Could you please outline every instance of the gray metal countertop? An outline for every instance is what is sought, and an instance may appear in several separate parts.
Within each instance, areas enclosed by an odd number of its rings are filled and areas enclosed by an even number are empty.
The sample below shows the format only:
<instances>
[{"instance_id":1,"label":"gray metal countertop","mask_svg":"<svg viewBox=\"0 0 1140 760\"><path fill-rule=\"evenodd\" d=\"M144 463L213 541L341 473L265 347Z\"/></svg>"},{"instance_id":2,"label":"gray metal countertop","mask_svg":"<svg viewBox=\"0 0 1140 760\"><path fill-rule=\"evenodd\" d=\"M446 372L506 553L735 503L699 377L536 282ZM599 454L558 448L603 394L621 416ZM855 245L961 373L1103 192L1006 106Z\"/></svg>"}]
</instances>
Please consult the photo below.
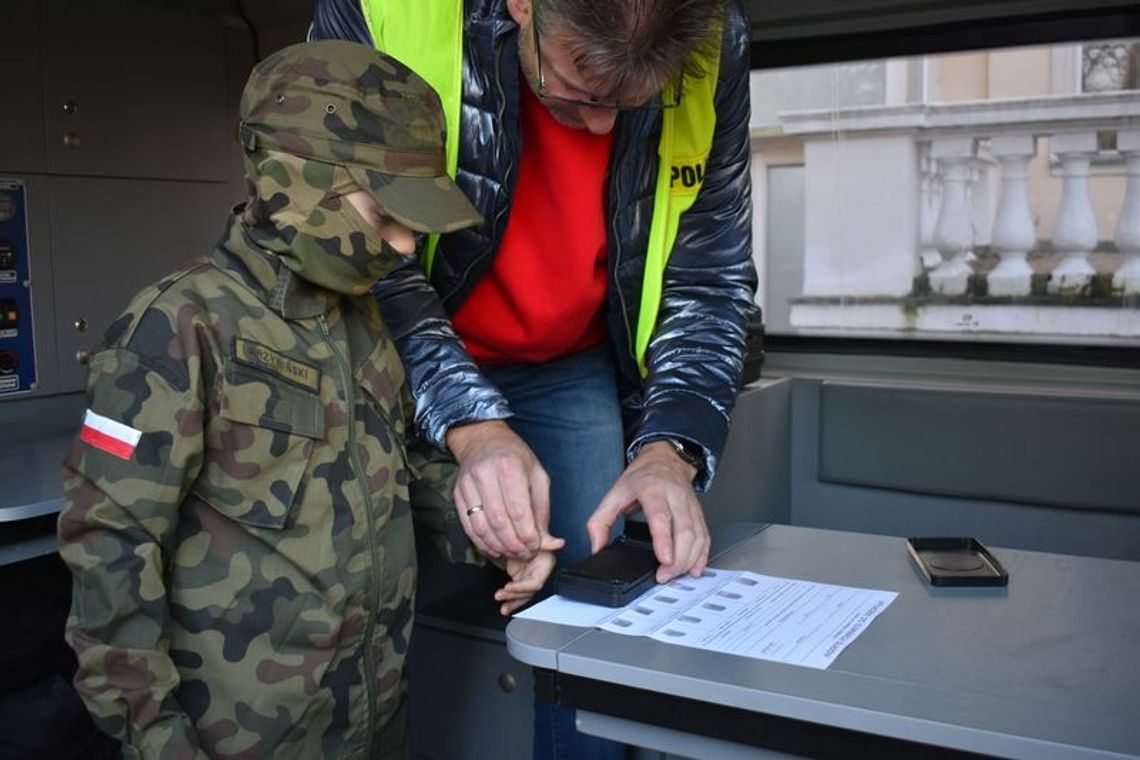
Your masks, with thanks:
<instances>
[{"instance_id":1,"label":"gray metal countertop","mask_svg":"<svg viewBox=\"0 0 1140 760\"><path fill-rule=\"evenodd\" d=\"M898 599L825 671L663 644L653 640L516 619L507 628L508 651L525 663L576 676L773 715L967 751L1022 758L1140 757L1140 563L990 548L1011 574L1007 588L930 588L909 562L902 538L774 525L713 559L713 566L830 583L897 591Z\"/></svg>"},{"instance_id":2,"label":"gray metal countertop","mask_svg":"<svg viewBox=\"0 0 1140 760\"><path fill-rule=\"evenodd\" d=\"M67 448L75 436L81 421L84 402L82 393L54 397L7 400L0 407L0 427L4 431L0 438L0 523L18 521L58 512L62 502L61 463Z\"/></svg>"},{"instance_id":3,"label":"gray metal countertop","mask_svg":"<svg viewBox=\"0 0 1140 760\"><path fill-rule=\"evenodd\" d=\"M0 538L0 566L55 551L54 517L62 506L62 460L79 427L85 402L82 393L48 397L7 400L0 406Z\"/></svg>"}]
</instances>

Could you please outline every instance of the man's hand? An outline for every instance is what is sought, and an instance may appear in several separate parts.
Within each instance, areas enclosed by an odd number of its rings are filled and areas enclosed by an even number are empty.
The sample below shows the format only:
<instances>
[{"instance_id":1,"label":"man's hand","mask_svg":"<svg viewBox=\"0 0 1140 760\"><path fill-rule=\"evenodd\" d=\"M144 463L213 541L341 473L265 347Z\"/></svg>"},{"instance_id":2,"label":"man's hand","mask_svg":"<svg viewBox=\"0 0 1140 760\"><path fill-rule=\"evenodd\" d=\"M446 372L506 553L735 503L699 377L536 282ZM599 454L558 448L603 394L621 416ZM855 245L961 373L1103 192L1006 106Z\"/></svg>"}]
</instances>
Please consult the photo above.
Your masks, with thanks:
<instances>
[{"instance_id":1,"label":"man's hand","mask_svg":"<svg viewBox=\"0 0 1140 760\"><path fill-rule=\"evenodd\" d=\"M541 548L542 538L549 526L549 477L529 447L501 419L468 424L451 428L446 437L448 447L455 456L460 466L453 496L461 523L467 535L481 552L493 557L509 557L528 560Z\"/></svg>"},{"instance_id":2,"label":"man's hand","mask_svg":"<svg viewBox=\"0 0 1140 760\"><path fill-rule=\"evenodd\" d=\"M560 538L556 538L544 533L539 551L529 560L506 558L505 569L511 580L495 592L494 598L500 603L500 613L504 616L508 616L527 603L543 586L555 566L554 551L561 549L565 542Z\"/></svg>"},{"instance_id":3,"label":"man's hand","mask_svg":"<svg viewBox=\"0 0 1140 760\"><path fill-rule=\"evenodd\" d=\"M685 572L698 577L706 566L711 542L701 506L691 485L698 471L679 457L671 445L662 441L654 441L643 446L637 456L607 493L587 523L587 530L594 553L608 544L611 528L620 516L635 511L639 504L645 514L651 534L655 554L661 565L656 574L657 582L663 583Z\"/></svg>"}]
</instances>

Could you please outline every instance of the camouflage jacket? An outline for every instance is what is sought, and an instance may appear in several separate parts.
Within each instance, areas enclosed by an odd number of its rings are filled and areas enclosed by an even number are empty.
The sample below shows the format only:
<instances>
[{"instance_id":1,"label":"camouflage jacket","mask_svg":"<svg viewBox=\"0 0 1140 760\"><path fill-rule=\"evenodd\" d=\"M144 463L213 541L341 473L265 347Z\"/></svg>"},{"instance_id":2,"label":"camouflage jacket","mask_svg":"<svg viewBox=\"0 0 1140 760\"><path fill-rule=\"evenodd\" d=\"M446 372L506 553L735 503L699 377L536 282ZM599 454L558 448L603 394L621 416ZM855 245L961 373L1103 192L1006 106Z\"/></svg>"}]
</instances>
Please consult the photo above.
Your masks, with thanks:
<instances>
[{"instance_id":1,"label":"camouflage jacket","mask_svg":"<svg viewBox=\"0 0 1140 760\"><path fill-rule=\"evenodd\" d=\"M403 719L393 719L404 700L403 662L411 628L416 575L409 488L421 485L403 443L409 400L401 364L371 296L346 297L312 286L250 243L236 217L223 241L209 256L138 294L89 361L88 411L142 432L135 449L125 460L80 437L65 458L65 506L59 520L60 552L75 577L68 640L80 659L75 684L101 728L122 740L126 757L379 757L406 740ZM441 530L456 553L472 559L447 499L416 499L429 524Z\"/></svg>"}]
</instances>

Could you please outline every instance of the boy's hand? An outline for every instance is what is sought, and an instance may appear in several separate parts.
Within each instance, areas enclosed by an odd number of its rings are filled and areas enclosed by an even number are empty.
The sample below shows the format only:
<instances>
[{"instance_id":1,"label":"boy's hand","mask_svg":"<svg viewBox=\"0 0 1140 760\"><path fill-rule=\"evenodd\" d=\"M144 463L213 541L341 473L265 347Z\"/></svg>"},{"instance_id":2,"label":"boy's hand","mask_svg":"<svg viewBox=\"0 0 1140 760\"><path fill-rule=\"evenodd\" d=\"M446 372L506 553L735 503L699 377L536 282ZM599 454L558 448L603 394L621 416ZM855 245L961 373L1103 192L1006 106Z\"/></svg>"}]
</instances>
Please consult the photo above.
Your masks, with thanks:
<instances>
[{"instance_id":1,"label":"boy's hand","mask_svg":"<svg viewBox=\"0 0 1140 760\"><path fill-rule=\"evenodd\" d=\"M505 561L505 570L511 579L493 595L500 604L500 613L504 616L509 616L530 601L542 588L555 566L554 552L564 546L565 540L543 533L540 549L530 560L524 560L507 557Z\"/></svg>"}]
</instances>

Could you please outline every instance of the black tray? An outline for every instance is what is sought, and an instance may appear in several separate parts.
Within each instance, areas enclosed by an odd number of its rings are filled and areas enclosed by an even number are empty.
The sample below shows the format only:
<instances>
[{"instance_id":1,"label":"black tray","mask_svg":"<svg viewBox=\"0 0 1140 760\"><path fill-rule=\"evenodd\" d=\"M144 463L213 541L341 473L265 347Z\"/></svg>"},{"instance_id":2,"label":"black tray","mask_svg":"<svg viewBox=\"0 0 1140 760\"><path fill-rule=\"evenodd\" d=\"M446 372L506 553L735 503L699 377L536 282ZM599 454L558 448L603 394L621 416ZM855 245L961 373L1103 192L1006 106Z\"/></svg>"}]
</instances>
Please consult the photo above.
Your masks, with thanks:
<instances>
[{"instance_id":1,"label":"black tray","mask_svg":"<svg viewBox=\"0 0 1140 760\"><path fill-rule=\"evenodd\" d=\"M913 561L931 585L942 586L1003 586L1008 584L1008 573L1001 564L982 543L971 537L913 537L907 539L907 550Z\"/></svg>"}]
</instances>

